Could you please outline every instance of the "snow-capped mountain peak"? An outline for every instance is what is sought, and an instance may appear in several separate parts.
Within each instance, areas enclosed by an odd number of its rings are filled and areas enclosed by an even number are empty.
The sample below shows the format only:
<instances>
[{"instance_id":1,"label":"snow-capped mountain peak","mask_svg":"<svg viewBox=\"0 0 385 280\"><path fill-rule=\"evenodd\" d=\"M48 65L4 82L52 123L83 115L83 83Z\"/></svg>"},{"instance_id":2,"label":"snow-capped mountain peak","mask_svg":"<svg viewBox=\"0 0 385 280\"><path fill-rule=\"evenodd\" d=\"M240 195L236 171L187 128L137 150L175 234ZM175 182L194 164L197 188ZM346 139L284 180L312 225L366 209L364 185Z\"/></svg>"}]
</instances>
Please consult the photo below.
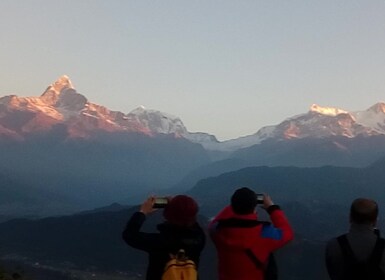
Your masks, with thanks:
<instances>
[{"instance_id":1,"label":"snow-capped mountain peak","mask_svg":"<svg viewBox=\"0 0 385 280\"><path fill-rule=\"evenodd\" d=\"M131 111L129 114L136 115L137 115L137 116L151 113L152 110L150 110L146 109L146 107L142 105L140 105L140 106Z\"/></svg>"},{"instance_id":2,"label":"snow-capped mountain peak","mask_svg":"<svg viewBox=\"0 0 385 280\"><path fill-rule=\"evenodd\" d=\"M377 113L385 114L385 103L381 102L380 102L378 103L377 103L369 108L367 111L371 111Z\"/></svg>"},{"instance_id":3,"label":"snow-capped mountain peak","mask_svg":"<svg viewBox=\"0 0 385 280\"><path fill-rule=\"evenodd\" d=\"M385 103L379 102L372 106L368 109L364 111L360 111L354 112L352 114L358 123L362 125L362 126L369 127L376 131L376 132L381 134L385 134Z\"/></svg>"},{"instance_id":4,"label":"snow-capped mountain peak","mask_svg":"<svg viewBox=\"0 0 385 280\"><path fill-rule=\"evenodd\" d=\"M151 131L158 133L167 134L174 134L178 136L183 136L188 133L182 121L178 117L165 113L155 110L146 109L144 106L139 106L139 107L130 112L127 117L131 118L140 123L145 127L146 127Z\"/></svg>"},{"instance_id":5,"label":"snow-capped mountain peak","mask_svg":"<svg viewBox=\"0 0 385 280\"><path fill-rule=\"evenodd\" d=\"M336 116L340 114L347 113L349 113L346 111L338 108L332 107L323 107L313 103L309 110L311 112L319 113L320 114L330 116Z\"/></svg>"},{"instance_id":6,"label":"snow-capped mountain peak","mask_svg":"<svg viewBox=\"0 0 385 280\"><path fill-rule=\"evenodd\" d=\"M51 86L52 87L58 92L59 92L63 89L68 88L74 89L73 85L70 79L67 75L63 75L57 79Z\"/></svg>"},{"instance_id":7,"label":"snow-capped mountain peak","mask_svg":"<svg viewBox=\"0 0 385 280\"><path fill-rule=\"evenodd\" d=\"M55 105L58 101L60 96L63 95L67 94L76 93L76 92L72 84L72 83L67 75L63 75L47 88L45 92L41 95L40 99L49 105Z\"/></svg>"}]
</instances>

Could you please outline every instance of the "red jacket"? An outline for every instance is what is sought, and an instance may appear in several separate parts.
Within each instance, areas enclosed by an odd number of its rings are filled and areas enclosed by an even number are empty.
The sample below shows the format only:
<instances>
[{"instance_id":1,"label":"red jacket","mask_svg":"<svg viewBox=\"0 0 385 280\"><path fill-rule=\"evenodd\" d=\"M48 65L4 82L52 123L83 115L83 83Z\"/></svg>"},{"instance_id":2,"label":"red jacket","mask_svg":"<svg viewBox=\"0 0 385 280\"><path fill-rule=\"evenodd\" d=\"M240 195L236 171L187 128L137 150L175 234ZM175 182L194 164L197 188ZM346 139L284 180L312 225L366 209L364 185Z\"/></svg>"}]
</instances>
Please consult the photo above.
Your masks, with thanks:
<instances>
[{"instance_id":1,"label":"red jacket","mask_svg":"<svg viewBox=\"0 0 385 280\"><path fill-rule=\"evenodd\" d=\"M270 253L286 244L293 239L293 231L289 223L282 210L277 206L273 205L268 210L273 225L261 223L253 226L240 227L234 226L220 227L221 223L225 221L235 220L247 222L257 220L257 214L238 215L233 212L231 206L227 207L218 214L210 224L210 234L212 239L216 246L218 255L218 272L220 280L264 280L264 271L255 264L247 254L245 250L250 250L253 254L262 264L266 264Z\"/></svg>"}]
</instances>

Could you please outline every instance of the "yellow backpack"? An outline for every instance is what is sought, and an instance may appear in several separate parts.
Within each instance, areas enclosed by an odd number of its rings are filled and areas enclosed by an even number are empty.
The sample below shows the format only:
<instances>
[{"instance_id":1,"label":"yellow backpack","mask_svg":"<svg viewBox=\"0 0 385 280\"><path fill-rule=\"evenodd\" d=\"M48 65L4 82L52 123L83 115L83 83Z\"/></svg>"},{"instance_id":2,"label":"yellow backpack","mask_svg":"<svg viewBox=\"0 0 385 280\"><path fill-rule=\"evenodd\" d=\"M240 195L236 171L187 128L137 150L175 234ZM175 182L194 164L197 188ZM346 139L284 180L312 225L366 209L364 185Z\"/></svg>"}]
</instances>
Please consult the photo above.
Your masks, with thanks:
<instances>
[{"instance_id":1,"label":"yellow backpack","mask_svg":"<svg viewBox=\"0 0 385 280\"><path fill-rule=\"evenodd\" d=\"M162 280L197 280L197 271L195 263L187 257L184 250L180 249L176 255L170 255L171 259L166 265L162 276Z\"/></svg>"}]
</instances>

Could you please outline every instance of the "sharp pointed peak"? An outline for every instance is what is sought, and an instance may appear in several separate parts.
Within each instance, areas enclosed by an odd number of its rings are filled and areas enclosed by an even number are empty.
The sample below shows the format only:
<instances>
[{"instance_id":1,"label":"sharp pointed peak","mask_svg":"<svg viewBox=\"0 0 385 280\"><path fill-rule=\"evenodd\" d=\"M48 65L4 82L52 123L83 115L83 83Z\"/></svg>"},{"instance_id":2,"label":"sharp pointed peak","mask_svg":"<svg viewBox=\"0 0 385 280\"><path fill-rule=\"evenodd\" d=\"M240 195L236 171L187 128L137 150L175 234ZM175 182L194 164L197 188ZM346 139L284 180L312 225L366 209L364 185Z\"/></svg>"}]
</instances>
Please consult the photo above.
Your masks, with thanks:
<instances>
[{"instance_id":1,"label":"sharp pointed peak","mask_svg":"<svg viewBox=\"0 0 385 280\"><path fill-rule=\"evenodd\" d=\"M145 106L141 105L139 106L130 112L130 114L135 114L150 113L155 112L155 110L151 110L146 108Z\"/></svg>"},{"instance_id":2,"label":"sharp pointed peak","mask_svg":"<svg viewBox=\"0 0 385 280\"><path fill-rule=\"evenodd\" d=\"M148 109L143 105L140 105L140 106L135 109L138 110L143 110L143 111Z\"/></svg>"},{"instance_id":3,"label":"sharp pointed peak","mask_svg":"<svg viewBox=\"0 0 385 280\"><path fill-rule=\"evenodd\" d=\"M67 75L61 75L55 82L49 86L48 87L45 92L41 95L40 99L48 104L52 105L56 103L62 93L71 92L75 92L75 90L72 84L72 83Z\"/></svg>"},{"instance_id":4,"label":"sharp pointed peak","mask_svg":"<svg viewBox=\"0 0 385 280\"><path fill-rule=\"evenodd\" d=\"M59 91L64 88L70 88L74 89L73 85L70 79L67 75L62 75L51 85L56 89L60 88L60 90Z\"/></svg>"}]
</instances>

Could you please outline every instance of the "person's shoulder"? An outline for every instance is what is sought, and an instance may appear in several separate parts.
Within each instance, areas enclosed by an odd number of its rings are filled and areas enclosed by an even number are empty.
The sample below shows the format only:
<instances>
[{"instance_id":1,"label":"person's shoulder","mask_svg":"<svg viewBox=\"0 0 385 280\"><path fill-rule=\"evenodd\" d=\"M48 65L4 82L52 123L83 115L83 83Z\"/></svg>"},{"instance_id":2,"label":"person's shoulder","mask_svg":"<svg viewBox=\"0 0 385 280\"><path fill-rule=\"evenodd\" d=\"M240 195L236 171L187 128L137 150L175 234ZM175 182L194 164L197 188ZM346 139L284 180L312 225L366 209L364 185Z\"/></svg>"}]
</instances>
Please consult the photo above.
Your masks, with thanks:
<instances>
[{"instance_id":1,"label":"person's shoulder","mask_svg":"<svg viewBox=\"0 0 385 280\"><path fill-rule=\"evenodd\" d=\"M205 237L205 232L203 228L199 223L195 223L195 224L190 227L192 228L190 228L192 232L193 232L197 235L204 235Z\"/></svg>"},{"instance_id":2,"label":"person's shoulder","mask_svg":"<svg viewBox=\"0 0 385 280\"><path fill-rule=\"evenodd\" d=\"M338 244L338 240L337 237L332 237L334 238L330 238L328 241L327 239L326 246L335 246L333 245Z\"/></svg>"},{"instance_id":3,"label":"person's shoulder","mask_svg":"<svg viewBox=\"0 0 385 280\"><path fill-rule=\"evenodd\" d=\"M283 235L282 230L273 226L271 223L267 222L262 222L261 237L264 238L268 238L276 240L281 240Z\"/></svg>"},{"instance_id":4,"label":"person's shoulder","mask_svg":"<svg viewBox=\"0 0 385 280\"><path fill-rule=\"evenodd\" d=\"M338 239L338 237L342 236L343 235L339 235L339 236L331 238L326 242L326 247L325 247L327 256L328 255L334 255L340 252L340 247Z\"/></svg>"}]
</instances>

